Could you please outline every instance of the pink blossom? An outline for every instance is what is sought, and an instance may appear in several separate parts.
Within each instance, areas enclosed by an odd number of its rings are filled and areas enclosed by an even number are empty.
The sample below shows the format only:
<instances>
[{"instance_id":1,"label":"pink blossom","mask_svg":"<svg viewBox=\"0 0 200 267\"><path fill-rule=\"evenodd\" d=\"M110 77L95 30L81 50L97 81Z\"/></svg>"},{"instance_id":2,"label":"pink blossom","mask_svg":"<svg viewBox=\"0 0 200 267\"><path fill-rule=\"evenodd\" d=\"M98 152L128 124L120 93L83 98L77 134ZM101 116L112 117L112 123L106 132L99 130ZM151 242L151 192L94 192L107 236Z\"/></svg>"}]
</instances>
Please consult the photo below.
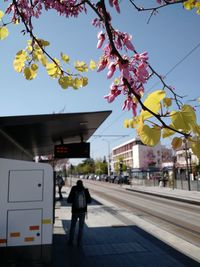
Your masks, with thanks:
<instances>
[{"instance_id":1,"label":"pink blossom","mask_svg":"<svg viewBox=\"0 0 200 267\"><path fill-rule=\"evenodd\" d=\"M112 62L111 62L108 67L109 70L107 74L107 78L109 79L113 76L116 69L116 63Z\"/></svg>"},{"instance_id":2,"label":"pink blossom","mask_svg":"<svg viewBox=\"0 0 200 267\"><path fill-rule=\"evenodd\" d=\"M121 62L117 63L119 64L119 68L122 74L122 76L128 80L129 80L130 76L129 64L128 60L126 60L127 62L122 64Z\"/></svg>"},{"instance_id":3,"label":"pink blossom","mask_svg":"<svg viewBox=\"0 0 200 267\"><path fill-rule=\"evenodd\" d=\"M110 93L111 94L109 94L105 96L104 95L104 99L107 99L108 103L112 103L115 99L115 95Z\"/></svg>"},{"instance_id":4,"label":"pink blossom","mask_svg":"<svg viewBox=\"0 0 200 267\"><path fill-rule=\"evenodd\" d=\"M137 104L135 103L133 103L132 108L133 115L136 117L137 115Z\"/></svg>"},{"instance_id":5,"label":"pink blossom","mask_svg":"<svg viewBox=\"0 0 200 267\"><path fill-rule=\"evenodd\" d=\"M148 54L146 51L140 54L135 54L134 57L135 60L147 61L148 59Z\"/></svg>"},{"instance_id":6,"label":"pink blossom","mask_svg":"<svg viewBox=\"0 0 200 267\"><path fill-rule=\"evenodd\" d=\"M122 108L123 110L126 109L129 111L132 107L133 103L133 101L131 97L129 95L126 100L125 99L124 104Z\"/></svg>"},{"instance_id":7,"label":"pink blossom","mask_svg":"<svg viewBox=\"0 0 200 267\"><path fill-rule=\"evenodd\" d=\"M125 99L124 104L122 108L123 110L126 109L129 111L131 109L132 109L133 115L136 116L137 114L136 110L137 106L138 105L134 102L133 101L132 97L130 96L128 96L126 100Z\"/></svg>"},{"instance_id":8,"label":"pink blossom","mask_svg":"<svg viewBox=\"0 0 200 267\"><path fill-rule=\"evenodd\" d=\"M111 88L110 92L108 95L104 96L105 100L106 98L109 104L110 103L114 101L117 96L121 94L121 92L118 88L117 85L116 85L112 83L110 88Z\"/></svg>"},{"instance_id":9,"label":"pink blossom","mask_svg":"<svg viewBox=\"0 0 200 267\"><path fill-rule=\"evenodd\" d=\"M102 31L98 33L98 38L97 49L100 49L102 46L105 40L105 35Z\"/></svg>"},{"instance_id":10,"label":"pink blossom","mask_svg":"<svg viewBox=\"0 0 200 267\"><path fill-rule=\"evenodd\" d=\"M109 0L110 5L113 7L114 6L117 12L120 13L120 10L118 0Z\"/></svg>"},{"instance_id":11,"label":"pink blossom","mask_svg":"<svg viewBox=\"0 0 200 267\"><path fill-rule=\"evenodd\" d=\"M99 72L103 70L104 70L108 63L107 59L105 58L103 58L99 63L98 65L97 72Z\"/></svg>"},{"instance_id":12,"label":"pink blossom","mask_svg":"<svg viewBox=\"0 0 200 267\"><path fill-rule=\"evenodd\" d=\"M134 51L135 49L132 43L131 42L132 36L127 33L126 32L123 40L124 44L129 50Z\"/></svg>"},{"instance_id":13,"label":"pink blossom","mask_svg":"<svg viewBox=\"0 0 200 267\"><path fill-rule=\"evenodd\" d=\"M143 83L145 83L147 79L149 76L149 74L147 70L148 65L146 63L142 62L142 64L141 62L137 68L136 73L135 73L138 80L139 81Z\"/></svg>"}]
</instances>

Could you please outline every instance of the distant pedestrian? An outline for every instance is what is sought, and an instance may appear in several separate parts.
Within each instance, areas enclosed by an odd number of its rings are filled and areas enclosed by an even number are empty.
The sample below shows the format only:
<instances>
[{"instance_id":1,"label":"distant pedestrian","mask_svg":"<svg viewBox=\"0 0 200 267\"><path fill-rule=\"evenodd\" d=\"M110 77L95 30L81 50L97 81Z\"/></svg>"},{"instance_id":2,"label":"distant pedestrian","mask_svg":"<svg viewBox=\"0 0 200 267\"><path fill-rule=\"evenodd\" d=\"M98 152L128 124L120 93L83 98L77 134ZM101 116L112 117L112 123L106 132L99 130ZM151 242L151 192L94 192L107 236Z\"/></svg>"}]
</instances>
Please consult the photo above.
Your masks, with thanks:
<instances>
[{"instance_id":1,"label":"distant pedestrian","mask_svg":"<svg viewBox=\"0 0 200 267\"><path fill-rule=\"evenodd\" d=\"M67 202L72 204L72 210L71 208L72 213L70 231L68 244L71 245L73 244L74 237L77 220L79 220L78 240L77 241L78 246L82 246L83 231L86 213L87 213L87 204L92 202L91 201L91 197L88 189L84 187L82 180L78 180L75 186L72 187L68 197Z\"/></svg>"},{"instance_id":2,"label":"distant pedestrian","mask_svg":"<svg viewBox=\"0 0 200 267\"><path fill-rule=\"evenodd\" d=\"M56 184L58 187L59 200L62 200L63 199L62 192L62 188L65 184L63 177L59 174L58 176L57 174L56 180Z\"/></svg>"}]
</instances>

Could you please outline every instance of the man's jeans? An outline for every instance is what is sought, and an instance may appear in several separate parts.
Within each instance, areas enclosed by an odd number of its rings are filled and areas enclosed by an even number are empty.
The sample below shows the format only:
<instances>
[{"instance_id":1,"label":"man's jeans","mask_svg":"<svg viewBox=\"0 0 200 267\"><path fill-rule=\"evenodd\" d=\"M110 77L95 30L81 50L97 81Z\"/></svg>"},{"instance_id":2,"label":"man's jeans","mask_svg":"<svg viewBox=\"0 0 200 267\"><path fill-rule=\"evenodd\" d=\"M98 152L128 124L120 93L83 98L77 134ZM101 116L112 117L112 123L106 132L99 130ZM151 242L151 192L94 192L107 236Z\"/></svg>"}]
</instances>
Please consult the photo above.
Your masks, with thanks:
<instances>
[{"instance_id":1,"label":"man's jeans","mask_svg":"<svg viewBox=\"0 0 200 267\"><path fill-rule=\"evenodd\" d=\"M71 224L70 228L69 243L73 243L75 231L76 225L77 220L79 219L79 223L78 238L78 244L79 246L82 242L83 232L85 217L85 213L72 213Z\"/></svg>"}]
</instances>

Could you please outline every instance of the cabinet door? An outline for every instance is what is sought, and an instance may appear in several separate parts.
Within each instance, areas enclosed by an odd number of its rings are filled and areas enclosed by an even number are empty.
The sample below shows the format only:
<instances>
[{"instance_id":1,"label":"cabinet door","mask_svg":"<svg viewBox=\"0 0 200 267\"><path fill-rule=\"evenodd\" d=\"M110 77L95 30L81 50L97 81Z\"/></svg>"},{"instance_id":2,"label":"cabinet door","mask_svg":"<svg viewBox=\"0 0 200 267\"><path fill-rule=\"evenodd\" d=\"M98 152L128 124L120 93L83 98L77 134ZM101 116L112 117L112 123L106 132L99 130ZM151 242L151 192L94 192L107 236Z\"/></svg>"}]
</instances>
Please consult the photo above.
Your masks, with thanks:
<instances>
[{"instance_id":1,"label":"cabinet door","mask_svg":"<svg viewBox=\"0 0 200 267\"><path fill-rule=\"evenodd\" d=\"M8 202L15 202L42 201L43 199L44 174L44 170L12 170L10 171L9 172L9 187Z\"/></svg>"},{"instance_id":2,"label":"cabinet door","mask_svg":"<svg viewBox=\"0 0 200 267\"><path fill-rule=\"evenodd\" d=\"M7 220L8 224L7 231L7 246L19 246L36 245L41 244L42 240L41 235L42 237L42 230L41 226L42 216L42 210L40 209L33 209L31 210L10 210L9 209L7 217L8 216Z\"/></svg>"}]
</instances>

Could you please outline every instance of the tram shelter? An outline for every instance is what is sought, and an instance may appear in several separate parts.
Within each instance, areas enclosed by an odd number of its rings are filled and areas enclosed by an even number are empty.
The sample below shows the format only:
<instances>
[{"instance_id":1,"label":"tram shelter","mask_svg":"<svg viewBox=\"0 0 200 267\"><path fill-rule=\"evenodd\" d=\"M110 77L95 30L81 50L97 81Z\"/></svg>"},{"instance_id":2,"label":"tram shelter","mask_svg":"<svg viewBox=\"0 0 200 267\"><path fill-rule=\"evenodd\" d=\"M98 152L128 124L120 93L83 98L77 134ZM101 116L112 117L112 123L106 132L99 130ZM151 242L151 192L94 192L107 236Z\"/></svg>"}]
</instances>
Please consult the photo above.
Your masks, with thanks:
<instances>
[{"instance_id":1,"label":"tram shelter","mask_svg":"<svg viewBox=\"0 0 200 267\"><path fill-rule=\"evenodd\" d=\"M51 261L51 257L55 200L55 179L53 169L49 164L37 162L34 162L37 156L54 155L54 148L61 144L86 144L89 139L110 114L112 111L102 111L98 112L74 113L63 114L35 115L4 117L0 117L0 212L1 216L0 221L0 253L2 262L10 263L21 260L24 256L31 261L41 261L47 263Z\"/></svg>"}]
</instances>

